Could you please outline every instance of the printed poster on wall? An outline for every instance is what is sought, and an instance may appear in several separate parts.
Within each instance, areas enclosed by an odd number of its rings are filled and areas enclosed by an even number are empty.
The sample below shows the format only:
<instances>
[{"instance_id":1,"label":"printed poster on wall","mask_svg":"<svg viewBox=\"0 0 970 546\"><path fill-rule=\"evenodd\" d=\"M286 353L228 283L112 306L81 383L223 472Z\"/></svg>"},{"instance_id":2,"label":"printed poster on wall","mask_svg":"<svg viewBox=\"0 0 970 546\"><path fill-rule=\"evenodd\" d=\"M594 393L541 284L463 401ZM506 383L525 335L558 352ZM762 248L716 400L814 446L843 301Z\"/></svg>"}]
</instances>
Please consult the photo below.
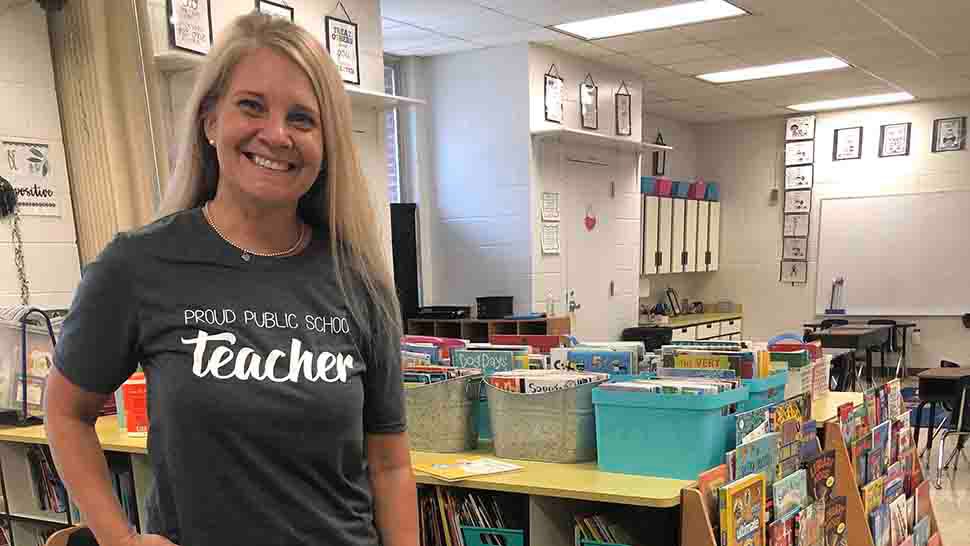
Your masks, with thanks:
<instances>
[{"instance_id":1,"label":"printed poster on wall","mask_svg":"<svg viewBox=\"0 0 970 546\"><path fill-rule=\"evenodd\" d=\"M545 120L550 122L561 123L563 118L563 99L562 94L564 83L562 78L548 74L544 75L544 102Z\"/></svg>"},{"instance_id":2,"label":"printed poster on wall","mask_svg":"<svg viewBox=\"0 0 970 546\"><path fill-rule=\"evenodd\" d=\"M325 16L325 25L326 45L332 59L336 65L344 82L360 85L360 73L358 31L358 25L348 20Z\"/></svg>"},{"instance_id":3,"label":"printed poster on wall","mask_svg":"<svg viewBox=\"0 0 970 546\"><path fill-rule=\"evenodd\" d=\"M541 238L542 252L544 254L556 255L560 253L560 224L556 223L543 223L542 226Z\"/></svg>"},{"instance_id":4,"label":"printed poster on wall","mask_svg":"<svg viewBox=\"0 0 970 546\"><path fill-rule=\"evenodd\" d=\"M17 193L19 207L21 215L44 216L60 216L58 188L52 176L48 145L13 141L3 141L2 145L5 153L8 178Z\"/></svg>"},{"instance_id":5,"label":"printed poster on wall","mask_svg":"<svg viewBox=\"0 0 970 546\"><path fill-rule=\"evenodd\" d=\"M170 43L172 47L204 55L208 53L212 44L212 29L210 0L167 0Z\"/></svg>"},{"instance_id":6,"label":"printed poster on wall","mask_svg":"<svg viewBox=\"0 0 970 546\"><path fill-rule=\"evenodd\" d=\"M541 202L542 200L542 221L547 222L558 222L560 219L560 209L559 200L560 194L556 192L543 192Z\"/></svg>"},{"instance_id":7,"label":"printed poster on wall","mask_svg":"<svg viewBox=\"0 0 970 546\"><path fill-rule=\"evenodd\" d=\"M787 142L785 149L785 165L788 166L810 164L814 162L814 140L808 141Z\"/></svg>"}]
</instances>

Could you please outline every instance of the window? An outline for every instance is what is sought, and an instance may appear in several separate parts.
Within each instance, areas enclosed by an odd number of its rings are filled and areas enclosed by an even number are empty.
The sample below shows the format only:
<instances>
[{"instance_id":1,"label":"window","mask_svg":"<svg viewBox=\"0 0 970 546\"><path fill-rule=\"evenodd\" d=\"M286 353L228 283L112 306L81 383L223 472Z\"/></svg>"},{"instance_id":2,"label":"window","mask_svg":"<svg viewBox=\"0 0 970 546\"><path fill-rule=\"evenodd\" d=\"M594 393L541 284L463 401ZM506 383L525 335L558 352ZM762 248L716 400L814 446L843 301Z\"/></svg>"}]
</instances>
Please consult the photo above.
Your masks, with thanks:
<instances>
[{"instance_id":1,"label":"window","mask_svg":"<svg viewBox=\"0 0 970 546\"><path fill-rule=\"evenodd\" d=\"M388 202L393 203L399 203L404 200L401 184L401 151L399 135L399 113L396 107L385 111L385 155L388 185ZM384 80L385 94L397 95L399 76L399 65L391 59L385 59Z\"/></svg>"}]
</instances>

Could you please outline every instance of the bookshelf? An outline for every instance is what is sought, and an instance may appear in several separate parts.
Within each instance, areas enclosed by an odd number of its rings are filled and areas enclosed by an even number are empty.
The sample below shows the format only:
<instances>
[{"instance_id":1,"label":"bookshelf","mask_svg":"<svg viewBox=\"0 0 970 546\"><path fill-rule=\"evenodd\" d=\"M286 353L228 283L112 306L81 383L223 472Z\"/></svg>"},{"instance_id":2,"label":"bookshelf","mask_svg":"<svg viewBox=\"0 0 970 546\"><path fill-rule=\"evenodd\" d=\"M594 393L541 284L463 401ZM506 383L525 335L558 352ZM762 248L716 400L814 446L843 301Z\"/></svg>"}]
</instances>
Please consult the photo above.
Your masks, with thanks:
<instances>
[{"instance_id":1,"label":"bookshelf","mask_svg":"<svg viewBox=\"0 0 970 546\"><path fill-rule=\"evenodd\" d=\"M569 335L571 330L569 316L534 319L517 320L505 319L419 319L413 318L407 320L407 333L413 335L419 335L466 339L476 342L487 342L492 335L500 334L519 335Z\"/></svg>"}]
</instances>

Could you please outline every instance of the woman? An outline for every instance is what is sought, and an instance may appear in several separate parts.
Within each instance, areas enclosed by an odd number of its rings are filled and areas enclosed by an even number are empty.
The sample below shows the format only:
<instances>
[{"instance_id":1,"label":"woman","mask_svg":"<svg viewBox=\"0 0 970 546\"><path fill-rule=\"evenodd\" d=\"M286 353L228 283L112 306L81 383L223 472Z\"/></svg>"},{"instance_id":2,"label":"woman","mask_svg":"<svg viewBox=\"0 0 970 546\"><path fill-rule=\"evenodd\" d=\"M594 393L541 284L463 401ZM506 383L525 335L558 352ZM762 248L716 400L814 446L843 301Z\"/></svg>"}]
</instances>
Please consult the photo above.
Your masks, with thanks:
<instances>
[{"instance_id":1,"label":"woman","mask_svg":"<svg viewBox=\"0 0 970 546\"><path fill-rule=\"evenodd\" d=\"M166 216L146 227L118 236L86 270L63 329L47 394L47 430L58 468L101 545L159 545L210 546L228 544L417 546L416 492L410 465L400 369L398 308L377 228L377 217L352 144L349 101L337 72L324 49L307 31L286 21L253 14L238 18L224 33L201 70L186 115L183 148L162 208ZM155 478L145 536L133 533L113 495L93 424L104 401L141 363L148 380L151 424L149 450Z\"/></svg>"}]
</instances>

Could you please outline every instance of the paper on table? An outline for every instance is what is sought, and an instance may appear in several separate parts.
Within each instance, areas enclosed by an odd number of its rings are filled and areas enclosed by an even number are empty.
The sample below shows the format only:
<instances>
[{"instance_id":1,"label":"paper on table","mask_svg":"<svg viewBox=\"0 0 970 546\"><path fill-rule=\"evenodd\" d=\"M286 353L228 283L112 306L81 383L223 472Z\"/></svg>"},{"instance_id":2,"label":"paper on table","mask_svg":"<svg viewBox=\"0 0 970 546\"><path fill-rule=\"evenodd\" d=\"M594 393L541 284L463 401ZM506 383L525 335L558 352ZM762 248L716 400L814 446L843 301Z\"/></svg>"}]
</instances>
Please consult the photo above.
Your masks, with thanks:
<instances>
[{"instance_id":1,"label":"paper on table","mask_svg":"<svg viewBox=\"0 0 970 546\"><path fill-rule=\"evenodd\" d=\"M461 458L449 463L416 463L412 466L415 470L445 481L457 481L478 476L521 470L521 466L489 458Z\"/></svg>"}]
</instances>

